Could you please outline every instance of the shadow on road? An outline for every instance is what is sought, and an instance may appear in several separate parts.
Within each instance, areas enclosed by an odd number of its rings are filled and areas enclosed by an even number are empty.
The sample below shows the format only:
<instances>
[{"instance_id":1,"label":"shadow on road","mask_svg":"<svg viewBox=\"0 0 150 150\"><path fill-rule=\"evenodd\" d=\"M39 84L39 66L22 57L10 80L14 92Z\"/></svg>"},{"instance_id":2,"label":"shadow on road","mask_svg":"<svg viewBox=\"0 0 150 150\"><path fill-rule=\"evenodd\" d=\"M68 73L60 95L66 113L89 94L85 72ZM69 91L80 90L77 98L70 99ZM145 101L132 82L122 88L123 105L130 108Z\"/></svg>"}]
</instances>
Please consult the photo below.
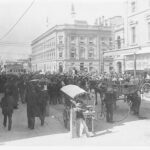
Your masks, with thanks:
<instances>
[{"instance_id":1,"label":"shadow on road","mask_svg":"<svg viewBox=\"0 0 150 150\"><path fill-rule=\"evenodd\" d=\"M19 104L19 109L14 111L13 117L12 130L8 132L7 128L2 127L3 117L1 111L0 114L0 145L4 145L4 141L5 142L16 140L25 139L29 138L42 136L49 135L64 133L68 133L69 131L64 128L62 117L63 107L63 105L51 105L50 108L50 116L46 117L44 126L42 126L41 127L39 118L36 118L35 129L31 130L27 128L27 119L26 108L26 104ZM148 101L142 100L140 111L140 117L135 116L130 113L127 115L129 109L128 108L127 104L122 101L118 101L117 104L117 108L114 113L114 122L112 123L107 123L105 118L100 120L94 121L94 131L95 133L93 137L102 136L108 134L112 134L116 131L111 130L115 127L119 126L123 126L128 123L130 122L143 120L150 119L150 102ZM100 105L99 105L95 107L97 107L98 110L100 107Z\"/></svg>"},{"instance_id":2,"label":"shadow on road","mask_svg":"<svg viewBox=\"0 0 150 150\"><path fill-rule=\"evenodd\" d=\"M120 126L122 126L130 122L144 120L150 119L150 101L148 101L142 100L141 106L140 109L140 115L138 116L133 115L129 110L129 106L123 101L118 101L117 103L117 107L115 111L114 109L114 113L113 118L114 122L112 123L108 123L106 122L106 118L99 120L97 120L93 123L95 124L94 127L95 133L106 131L103 133L109 134L113 132L109 131L115 127ZM102 135L104 134L99 133L101 134L95 135L97 136ZM100 109L100 103L97 107L99 107L99 108L96 109Z\"/></svg>"},{"instance_id":3,"label":"shadow on road","mask_svg":"<svg viewBox=\"0 0 150 150\"><path fill-rule=\"evenodd\" d=\"M12 130L10 131L3 127L3 118L2 113L0 108L0 144L4 145L3 144L2 142L5 142L17 140L24 139L41 136L56 134L65 133L69 132L64 128L60 118L62 118L60 113L56 112L58 111L54 109L53 106L50 106L50 114L49 116L45 118L45 121L44 126L41 126L41 123L39 118L37 117L35 120L35 128L32 130L27 127L27 119L26 104L19 104L19 109L15 110L13 115L12 122ZM56 118L54 115L54 114L57 116Z\"/></svg>"}]
</instances>

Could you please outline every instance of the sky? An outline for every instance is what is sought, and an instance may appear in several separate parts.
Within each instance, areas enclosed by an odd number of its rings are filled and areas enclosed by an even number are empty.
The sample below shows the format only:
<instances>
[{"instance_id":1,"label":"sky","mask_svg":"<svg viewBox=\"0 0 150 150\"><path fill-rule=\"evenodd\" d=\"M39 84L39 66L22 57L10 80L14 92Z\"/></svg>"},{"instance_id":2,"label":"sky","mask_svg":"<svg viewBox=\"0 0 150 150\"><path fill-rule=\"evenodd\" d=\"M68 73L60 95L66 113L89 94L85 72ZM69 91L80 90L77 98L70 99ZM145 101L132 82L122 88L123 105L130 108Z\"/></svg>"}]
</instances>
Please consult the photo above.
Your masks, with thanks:
<instances>
[{"instance_id":1,"label":"sky","mask_svg":"<svg viewBox=\"0 0 150 150\"><path fill-rule=\"evenodd\" d=\"M47 30L56 25L60 24L69 23L71 19L71 5L73 4L75 9L76 15L76 19L81 20L85 20L91 25L95 23L95 19L99 17L104 16L107 18L115 16L124 16L124 4L125 0L35 0L32 6L24 16L10 32L4 38L4 36L17 21L33 1L34 0L0 0L0 59L8 58L11 59L23 58L28 56L31 52L31 48L30 45L33 40ZM48 17L48 27L46 21ZM15 43L13 45L7 43Z\"/></svg>"}]
</instances>

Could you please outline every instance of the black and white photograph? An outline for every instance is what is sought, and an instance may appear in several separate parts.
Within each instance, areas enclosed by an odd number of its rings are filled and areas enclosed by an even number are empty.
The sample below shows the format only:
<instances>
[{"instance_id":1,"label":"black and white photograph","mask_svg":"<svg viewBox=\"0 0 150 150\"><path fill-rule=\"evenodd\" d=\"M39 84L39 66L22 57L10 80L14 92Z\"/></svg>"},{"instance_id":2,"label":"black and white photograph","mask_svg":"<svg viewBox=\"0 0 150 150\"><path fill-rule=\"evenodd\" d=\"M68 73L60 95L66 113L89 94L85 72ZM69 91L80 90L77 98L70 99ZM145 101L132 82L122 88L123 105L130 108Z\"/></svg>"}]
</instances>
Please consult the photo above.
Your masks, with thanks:
<instances>
[{"instance_id":1,"label":"black and white photograph","mask_svg":"<svg viewBox=\"0 0 150 150\"><path fill-rule=\"evenodd\" d=\"M150 0L0 0L0 147L4 148L8 146L32 146L36 147L40 146L59 147L63 148L67 146L82 148L104 147L137 147L145 147L150 146Z\"/></svg>"}]
</instances>

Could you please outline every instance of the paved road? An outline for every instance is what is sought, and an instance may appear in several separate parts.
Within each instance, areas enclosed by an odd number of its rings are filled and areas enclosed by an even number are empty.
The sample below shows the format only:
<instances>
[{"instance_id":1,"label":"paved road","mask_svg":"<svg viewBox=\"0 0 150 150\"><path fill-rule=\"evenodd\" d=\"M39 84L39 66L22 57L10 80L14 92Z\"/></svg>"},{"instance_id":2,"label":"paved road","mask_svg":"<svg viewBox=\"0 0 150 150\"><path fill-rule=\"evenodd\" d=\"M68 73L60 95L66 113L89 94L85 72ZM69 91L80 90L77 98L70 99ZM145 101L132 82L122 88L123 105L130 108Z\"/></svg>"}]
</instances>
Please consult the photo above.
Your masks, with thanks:
<instances>
[{"instance_id":1,"label":"paved road","mask_svg":"<svg viewBox=\"0 0 150 150\"><path fill-rule=\"evenodd\" d=\"M32 146L30 145L39 146L67 146L65 145L74 146L82 146L80 145L89 146L146 146L150 146L150 102L143 100L141 105L140 114L140 119L130 113L126 118L120 122L116 122L112 124L106 123L105 119L99 120L95 120L94 126L95 130L95 136L87 139L84 135L82 138L71 139L70 133L63 127L62 122L62 114L63 106L61 105L50 106L50 116L46 118L46 122L43 128L40 126L40 122L38 118L36 120L35 130L30 130L27 128L26 105L19 104L19 110L15 110L13 117L13 122L12 131L7 131L7 129L2 127L2 115L0 111L0 145L14 145L12 146L21 145L21 146L25 145ZM120 120L125 117L128 111L128 106L122 101L117 101L117 109L114 114L114 120L116 121ZM99 111L99 104L96 109Z\"/></svg>"},{"instance_id":2,"label":"paved road","mask_svg":"<svg viewBox=\"0 0 150 150\"><path fill-rule=\"evenodd\" d=\"M51 135L60 133L64 133L67 132L65 128L62 125L58 119L53 117L53 113L55 113L55 109L53 112L53 107L50 112L52 116L46 117L45 121L45 125L43 127L40 125L40 121L39 118L36 118L35 129L33 130L28 129L27 124L26 108L26 104L21 104L20 102L19 106L19 109L15 110L14 111L13 117L12 130L10 131L7 130L7 128L4 128L2 122L3 124L3 117L1 111L0 114L0 142L4 142L13 140L29 138L46 135Z\"/></svg>"}]
</instances>

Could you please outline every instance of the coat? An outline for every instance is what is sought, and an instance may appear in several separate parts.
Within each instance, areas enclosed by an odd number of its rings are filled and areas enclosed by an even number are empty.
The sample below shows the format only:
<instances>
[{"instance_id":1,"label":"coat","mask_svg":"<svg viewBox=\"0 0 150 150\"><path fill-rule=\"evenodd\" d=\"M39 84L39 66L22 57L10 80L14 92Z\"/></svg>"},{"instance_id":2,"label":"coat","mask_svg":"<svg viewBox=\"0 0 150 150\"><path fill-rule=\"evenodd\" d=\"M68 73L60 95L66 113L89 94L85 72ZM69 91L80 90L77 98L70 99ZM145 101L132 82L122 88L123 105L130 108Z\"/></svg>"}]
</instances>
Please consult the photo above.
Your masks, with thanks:
<instances>
[{"instance_id":1,"label":"coat","mask_svg":"<svg viewBox=\"0 0 150 150\"><path fill-rule=\"evenodd\" d=\"M104 101L106 105L109 104L107 105L111 104L110 105L114 103L115 99L115 94L112 92L106 92L105 95Z\"/></svg>"},{"instance_id":2,"label":"coat","mask_svg":"<svg viewBox=\"0 0 150 150\"><path fill-rule=\"evenodd\" d=\"M9 95L5 95L2 99L1 103L2 111L3 115L11 115L13 113L14 105L14 100L13 96Z\"/></svg>"},{"instance_id":3,"label":"coat","mask_svg":"<svg viewBox=\"0 0 150 150\"><path fill-rule=\"evenodd\" d=\"M40 90L40 89L33 87L36 85L28 85L27 90L26 100L27 104L27 116L30 117L40 117L42 115L46 115L46 106L48 98L48 96L47 92L43 91Z\"/></svg>"}]
</instances>

